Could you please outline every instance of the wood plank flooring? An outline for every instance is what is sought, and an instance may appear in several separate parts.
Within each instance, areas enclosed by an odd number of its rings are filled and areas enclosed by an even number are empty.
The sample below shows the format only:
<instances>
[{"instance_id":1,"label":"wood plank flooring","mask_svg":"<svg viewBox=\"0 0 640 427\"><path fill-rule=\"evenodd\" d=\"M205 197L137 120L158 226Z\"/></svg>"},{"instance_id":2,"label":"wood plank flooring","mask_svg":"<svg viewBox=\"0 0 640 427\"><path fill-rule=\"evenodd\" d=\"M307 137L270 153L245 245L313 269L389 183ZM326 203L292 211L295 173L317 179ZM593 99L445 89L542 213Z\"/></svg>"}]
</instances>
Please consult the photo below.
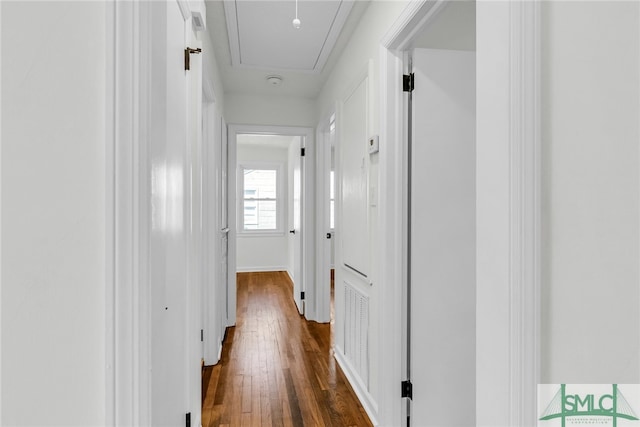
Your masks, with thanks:
<instances>
[{"instance_id":1,"label":"wood plank flooring","mask_svg":"<svg viewBox=\"0 0 640 427\"><path fill-rule=\"evenodd\" d=\"M237 325L228 329L220 363L212 367L205 367L203 378L203 398L202 427L233 426L325 426L329 427L372 426L365 412L336 362L331 348L332 338L330 325L309 322L299 315L292 298L292 285L286 272L239 273L237 277Z\"/></svg>"}]
</instances>

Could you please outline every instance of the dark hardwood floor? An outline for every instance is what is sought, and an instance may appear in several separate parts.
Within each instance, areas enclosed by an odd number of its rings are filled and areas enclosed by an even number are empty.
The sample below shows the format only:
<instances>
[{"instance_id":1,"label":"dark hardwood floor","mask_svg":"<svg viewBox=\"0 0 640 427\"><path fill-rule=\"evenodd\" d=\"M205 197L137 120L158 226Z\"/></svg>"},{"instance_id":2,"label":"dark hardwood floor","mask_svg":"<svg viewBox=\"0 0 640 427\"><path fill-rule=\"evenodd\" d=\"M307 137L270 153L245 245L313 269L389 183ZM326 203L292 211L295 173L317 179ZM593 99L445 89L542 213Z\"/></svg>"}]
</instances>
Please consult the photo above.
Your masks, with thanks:
<instances>
[{"instance_id":1,"label":"dark hardwood floor","mask_svg":"<svg viewBox=\"0 0 640 427\"><path fill-rule=\"evenodd\" d=\"M237 281L237 325L228 329L220 363L204 369L202 427L225 426L371 426L369 419L334 359L331 348L332 337L330 325L308 322L299 315L292 298L292 285L286 273L282 272L265 273L239 273Z\"/></svg>"}]
</instances>

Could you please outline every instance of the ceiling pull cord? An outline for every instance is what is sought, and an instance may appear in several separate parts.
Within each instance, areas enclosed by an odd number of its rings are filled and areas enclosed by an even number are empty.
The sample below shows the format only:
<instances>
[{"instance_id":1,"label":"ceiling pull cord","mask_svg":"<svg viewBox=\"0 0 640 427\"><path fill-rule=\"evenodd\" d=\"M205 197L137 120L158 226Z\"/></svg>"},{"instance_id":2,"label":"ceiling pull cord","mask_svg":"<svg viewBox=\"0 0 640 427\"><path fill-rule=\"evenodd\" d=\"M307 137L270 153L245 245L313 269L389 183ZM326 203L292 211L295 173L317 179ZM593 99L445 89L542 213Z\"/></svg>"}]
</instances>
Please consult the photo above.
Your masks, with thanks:
<instances>
[{"instance_id":1,"label":"ceiling pull cord","mask_svg":"<svg viewBox=\"0 0 640 427\"><path fill-rule=\"evenodd\" d=\"M301 21L298 18L298 0L295 0L295 6L296 10L295 13L295 17L293 21L292 22L293 26L295 29L299 29L301 25Z\"/></svg>"}]
</instances>

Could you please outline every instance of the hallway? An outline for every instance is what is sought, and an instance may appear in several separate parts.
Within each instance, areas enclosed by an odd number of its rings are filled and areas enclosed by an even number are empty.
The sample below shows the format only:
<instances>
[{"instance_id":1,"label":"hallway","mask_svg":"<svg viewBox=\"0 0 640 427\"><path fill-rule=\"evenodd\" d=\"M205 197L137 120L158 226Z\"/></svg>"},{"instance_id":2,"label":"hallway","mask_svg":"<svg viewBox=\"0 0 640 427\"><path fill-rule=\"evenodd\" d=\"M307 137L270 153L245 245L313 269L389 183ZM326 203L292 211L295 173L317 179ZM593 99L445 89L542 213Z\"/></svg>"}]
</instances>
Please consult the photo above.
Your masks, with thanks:
<instances>
[{"instance_id":1,"label":"hallway","mask_svg":"<svg viewBox=\"0 0 640 427\"><path fill-rule=\"evenodd\" d=\"M332 336L329 325L306 321L298 314L291 297L291 282L285 272L267 273L239 273L237 282L238 302L237 326L228 329L221 360L216 366L204 368L202 426L207 427L234 425L263 426L371 426L365 412L336 362L331 351Z\"/></svg>"}]
</instances>

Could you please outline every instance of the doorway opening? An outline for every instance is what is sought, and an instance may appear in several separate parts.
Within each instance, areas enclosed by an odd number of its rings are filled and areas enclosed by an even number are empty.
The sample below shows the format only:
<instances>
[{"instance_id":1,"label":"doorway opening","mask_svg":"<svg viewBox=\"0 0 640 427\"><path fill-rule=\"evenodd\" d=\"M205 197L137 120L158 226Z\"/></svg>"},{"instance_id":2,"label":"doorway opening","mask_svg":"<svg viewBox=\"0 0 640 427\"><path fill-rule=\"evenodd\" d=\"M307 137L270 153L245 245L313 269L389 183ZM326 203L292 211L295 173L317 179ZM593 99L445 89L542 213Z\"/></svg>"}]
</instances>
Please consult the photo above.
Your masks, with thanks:
<instances>
[{"instance_id":1,"label":"doorway opening","mask_svg":"<svg viewBox=\"0 0 640 427\"><path fill-rule=\"evenodd\" d=\"M315 313L314 308L312 278L315 273L313 259L315 254L313 237L315 196L313 182L313 152L314 144L312 128L270 126L228 125L228 155L230 170L228 182L229 269L230 275L227 285L229 316L228 327L236 323L236 272L259 271L286 271L291 277L293 284L292 297L300 314L312 319Z\"/></svg>"},{"instance_id":2,"label":"doorway opening","mask_svg":"<svg viewBox=\"0 0 640 427\"><path fill-rule=\"evenodd\" d=\"M302 192L304 167L302 152L304 148L304 137L300 135L258 134L249 134L243 133L236 136L236 196L237 216L236 269L237 273L285 271L293 284L292 295L300 314L304 314L303 284L302 243L304 232L302 225L303 206L302 201L304 196Z\"/></svg>"},{"instance_id":3,"label":"doorway opening","mask_svg":"<svg viewBox=\"0 0 640 427\"><path fill-rule=\"evenodd\" d=\"M403 393L402 418L409 425L475 425L476 331L476 117L476 27L476 4L473 0L436 4L418 25L402 40L394 53L400 57L406 81L403 98L404 151L402 155L405 186L402 207L403 262L402 321L403 341L402 346L403 382L411 391ZM449 397L453 392L458 396L455 403Z\"/></svg>"}]
</instances>

